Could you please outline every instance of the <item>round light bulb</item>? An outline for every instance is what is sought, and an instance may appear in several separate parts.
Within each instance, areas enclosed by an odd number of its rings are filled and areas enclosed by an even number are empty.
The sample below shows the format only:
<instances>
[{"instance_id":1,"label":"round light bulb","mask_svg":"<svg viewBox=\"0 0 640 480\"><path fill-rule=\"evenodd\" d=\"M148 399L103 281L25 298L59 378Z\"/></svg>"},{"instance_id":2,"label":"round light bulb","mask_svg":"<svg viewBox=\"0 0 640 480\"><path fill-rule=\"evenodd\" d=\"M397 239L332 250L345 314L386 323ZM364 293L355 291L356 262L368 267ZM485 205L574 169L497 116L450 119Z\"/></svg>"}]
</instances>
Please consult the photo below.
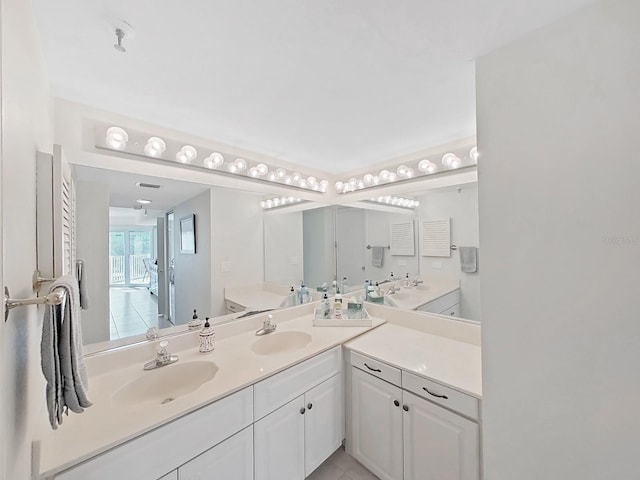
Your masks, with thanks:
<instances>
[{"instance_id":1,"label":"round light bulb","mask_svg":"<svg viewBox=\"0 0 640 480\"><path fill-rule=\"evenodd\" d=\"M190 161L186 154L181 150L176 155L176 159L178 162L186 164L190 162Z\"/></svg>"},{"instance_id":2,"label":"round light bulb","mask_svg":"<svg viewBox=\"0 0 640 480\"><path fill-rule=\"evenodd\" d=\"M257 178L260 175L258 169L255 167L251 167L248 171L248 175L253 178Z\"/></svg>"},{"instance_id":3,"label":"round light bulb","mask_svg":"<svg viewBox=\"0 0 640 480\"><path fill-rule=\"evenodd\" d=\"M314 187L317 185L317 181L316 177L312 176L309 176L306 180L307 184L312 187Z\"/></svg>"},{"instance_id":4,"label":"round light bulb","mask_svg":"<svg viewBox=\"0 0 640 480\"><path fill-rule=\"evenodd\" d=\"M189 145L185 145L181 148L180 152L182 152L187 161L186 163L189 163L194 160L197 156L197 151L194 146Z\"/></svg>"},{"instance_id":5,"label":"round light bulb","mask_svg":"<svg viewBox=\"0 0 640 480\"><path fill-rule=\"evenodd\" d=\"M408 169L409 168L405 165L401 165L397 168L396 172L399 177L405 177L407 173Z\"/></svg>"},{"instance_id":6,"label":"round light bulb","mask_svg":"<svg viewBox=\"0 0 640 480\"><path fill-rule=\"evenodd\" d=\"M297 184L302 188L307 188L307 181L304 179L300 179L299 183Z\"/></svg>"},{"instance_id":7,"label":"round light bulb","mask_svg":"<svg viewBox=\"0 0 640 480\"><path fill-rule=\"evenodd\" d=\"M279 198L274 198L273 201L273 205L277 207L277 206L281 205L279 204L281 203Z\"/></svg>"},{"instance_id":8,"label":"round light bulb","mask_svg":"<svg viewBox=\"0 0 640 480\"><path fill-rule=\"evenodd\" d=\"M105 142L111 148L119 150L123 150L125 148L128 141L128 135L126 131L121 127L113 126L107 130Z\"/></svg>"},{"instance_id":9,"label":"round light bulb","mask_svg":"<svg viewBox=\"0 0 640 480\"><path fill-rule=\"evenodd\" d=\"M284 179L287 173L285 169L281 168L277 168L275 172L278 179Z\"/></svg>"},{"instance_id":10,"label":"round light bulb","mask_svg":"<svg viewBox=\"0 0 640 480\"><path fill-rule=\"evenodd\" d=\"M397 175L395 173L391 172L390 171L388 181L391 182L393 182L397 180Z\"/></svg>"},{"instance_id":11,"label":"round light bulb","mask_svg":"<svg viewBox=\"0 0 640 480\"><path fill-rule=\"evenodd\" d=\"M269 198L266 202L267 208L272 208L273 206L273 201L270 199Z\"/></svg>"},{"instance_id":12,"label":"round light bulb","mask_svg":"<svg viewBox=\"0 0 640 480\"><path fill-rule=\"evenodd\" d=\"M479 155L478 152L477 146L475 146L470 150L469 154L469 158L475 163L477 163Z\"/></svg>"},{"instance_id":13,"label":"round light bulb","mask_svg":"<svg viewBox=\"0 0 640 480\"><path fill-rule=\"evenodd\" d=\"M424 173L432 173L436 170L436 165L428 159L424 159L419 162L418 167L419 170Z\"/></svg>"},{"instance_id":14,"label":"round light bulb","mask_svg":"<svg viewBox=\"0 0 640 480\"><path fill-rule=\"evenodd\" d=\"M390 176L390 172L388 170L384 169L385 170L381 170L379 174L379 177L382 182L386 182L389 181Z\"/></svg>"},{"instance_id":15,"label":"round light bulb","mask_svg":"<svg viewBox=\"0 0 640 480\"><path fill-rule=\"evenodd\" d=\"M335 184L335 188L338 193L342 193L342 192L344 188L344 183L340 181L337 181Z\"/></svg>"},{"instance_id":16,"label":"round light bulb","mask_svg":"<svg viewBox=\"0 0 640 480\"><path fill-rule=\"evenodd\" d=\"M415 172L413 168L409 167L408 166L404 176L407 178L411 178L414 176Z\"/></svg>"},{"instance_id":17,"label":"round light bulb","mask_svg":"<svg viewBox=\"0 0 640 480\"><path fill-rule=\"evenodd\" d=\"M266 175L268 171L268 167L263 163L259 163L255 168L256 168L260 176L262 176Z\"/></svg>"},{"instance_id":18,"label":"round light bulb","mask_svg":"<svg viewBox=\"0 0 640 480\"><path fill-rule=\"evenodd\" d=\"M371 185L373 182L373 175L368 173L369 174L365 174L363 178L363 182L367 185Z\"/></svg>"},{"instance_id":19,"label":"round light bulb","mask_svg":"<svg viewBox=\"0 0 640 480\"><path fill-rule=\"evenodd\" d=\"M266 207L266 203L265 201L261 201L260 204L263 209Z\"/></svg>"},{"instance_id":20,"label":"round light bulb","mask_svg":"<svg viewBox=\"0 0 640 480\"><path fill-rule=\"evenodd\" d=\"M292 176L286 176L284 180L284 183L289 185L293 183L293 181L291 177Z\"/></svg>"},{"instance_id":21,"label":"round light bulb","mask_svg":"<svg viewBox=\"0 0 640 480\"><path fill-rule=\"evenodd\" d=\"M144 148L145 154L149 156L155 157L159 157L165 152L166 148L166 144L162 138L156 137L149 137Z\"/></svg>"},{"instance_id":22,"label":"round light bulb","mask_svg":"<svg viewBox=\"0 0 640 480\"><path fill-rule=\"evenodd\" d=\"M302 178L300 173L296 172L295 172L291 175L291 179L293 183L298 183L301 179Z\"/></svg>"},{"instance_id":23,"label":"round light bulb","mask_svg":"<svg viewBox=\"0 0 640 480\"><path fill-rule=\"evenodd\" d=\"M272 171L270 172L268 172L267 177L268 180L271 181L275 181L277 177L276 173Z\"/></svg>"},{"instance_id":24,"label":"round light bulb","mask_svg":"<svg viewBox=\"0 0 640 480\"><path fill-rule=\"evenodd\" d=\"M234 161L237 171L242 171L246 169L247 165L246 161L244 159L240 158L239 158Z\"/></svg>"}]
</instances>

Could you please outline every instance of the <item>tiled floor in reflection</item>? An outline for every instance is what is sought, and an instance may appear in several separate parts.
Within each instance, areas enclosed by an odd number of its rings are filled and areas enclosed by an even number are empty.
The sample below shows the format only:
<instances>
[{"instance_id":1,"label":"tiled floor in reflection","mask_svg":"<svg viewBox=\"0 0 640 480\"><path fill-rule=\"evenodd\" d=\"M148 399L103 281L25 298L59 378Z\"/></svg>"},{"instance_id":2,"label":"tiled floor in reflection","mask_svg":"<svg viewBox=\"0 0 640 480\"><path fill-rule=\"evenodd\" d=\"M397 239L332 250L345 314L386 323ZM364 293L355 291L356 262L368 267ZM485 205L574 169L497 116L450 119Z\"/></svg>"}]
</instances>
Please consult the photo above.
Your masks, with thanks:
<instances>
[{"instance_id":1,"label":"tiled floor in reflection","mask_svg":"<svg viewBox=\"0 0 640 480\"><path fill-rule=\"evenodd\" d=\"M352 457L345 452L344 448L341 447L306 479L309 480L379 480L379 477L374 475Z\"/></svg>"},{"instance_id":2,"label":"tiled floor in reflection","mask_svg":"<svg viewBox=\"0 0 640 480\"><path fill-rule=\"evenodd\" d=\"M129 336L143 334L152 326L166 327L171 325L166 321L158 317L158 312L157 297L149 293L149 290L145 287L112 287L110 290L110 336L112 340Z\"/></svg>"}]
</instances>

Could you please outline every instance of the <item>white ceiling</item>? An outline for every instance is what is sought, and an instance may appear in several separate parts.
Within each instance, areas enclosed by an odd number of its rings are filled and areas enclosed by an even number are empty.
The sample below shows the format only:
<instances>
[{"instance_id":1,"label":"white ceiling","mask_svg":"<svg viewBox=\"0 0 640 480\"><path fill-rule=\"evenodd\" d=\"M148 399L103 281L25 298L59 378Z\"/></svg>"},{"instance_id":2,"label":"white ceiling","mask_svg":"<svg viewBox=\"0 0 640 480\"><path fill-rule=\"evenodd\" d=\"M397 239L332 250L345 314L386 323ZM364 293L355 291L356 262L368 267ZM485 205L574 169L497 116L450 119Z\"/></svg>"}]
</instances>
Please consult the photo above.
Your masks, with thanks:
<instances>
[{"instance_id":1,"label":"white ceiling","mask_svg":"<svg viewBox=\"0 0 640 480\"><path fill-rule=\"evenodd\" d=\"M316 0L192 0L170 1L146 0L33 0L54 95L115 112L334 173L340 173L475 134L474 58L595 0ZM136 39L125 40L126 55L112 49L115 37L106 26L105 18L124 19L135 28Z\"/></svg>"}]
</instances>

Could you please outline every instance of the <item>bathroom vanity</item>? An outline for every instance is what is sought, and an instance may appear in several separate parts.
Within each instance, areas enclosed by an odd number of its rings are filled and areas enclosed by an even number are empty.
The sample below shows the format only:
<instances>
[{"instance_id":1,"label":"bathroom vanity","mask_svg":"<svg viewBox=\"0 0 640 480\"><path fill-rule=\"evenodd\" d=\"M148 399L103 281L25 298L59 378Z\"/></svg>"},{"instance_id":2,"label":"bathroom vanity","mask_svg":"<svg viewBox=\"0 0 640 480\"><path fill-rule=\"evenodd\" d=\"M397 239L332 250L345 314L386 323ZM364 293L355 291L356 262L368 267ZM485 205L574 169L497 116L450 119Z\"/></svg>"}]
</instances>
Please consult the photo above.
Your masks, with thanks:
<instances>
[{"instance_id":1,"label":"bathroom vanity","mask_svg":"<svg viewBox=\"0 0 640 480\"><path fill-rule=\"evenodd\" d=\"M261 326L262 316L218 326L216 349L210 356L197 353L197 332L170 337L169 351L180 356L178 363L147 372L141 366L154 356L154 343L150 342L87 357L92 405L84 414L67 416L58 431L45 431L34 451L41 478L61 480L132 478L149 480L215 478L269 480L304 479L341 445L346 436L346 449L375 473L389 470L384 479L424 478L411 473L411 444L423 450L424 433L410 434L411 424L424 429L426 416L408 394L419 392L420 381L451 398L471 398L463 408L415 396L429 407L443 410L442 418L452 415L472 424L461 443L450 437L431 456L442 455L442 448L451 449L445 468L460 460L460 480L478 478L478 412L480 369L479 336L460 322L434 316L425 324L423 315L382 306L370 306L373 327L312 327L312 303L276 312L277 331L258 337L254 331ZM363 374L369 383L382 382L387 389L396 389L388 398L410 408L401 424L388 421L400 408L380 410L382 398L362 394L372 391L359 379ZM377 448L387 452L389 443L396 448L390 470L367 462L367 456ZM363 438L362 426L389 425L389 436ZM400 443L404 456L398 456L397 432L406 431ZM366 365L383 372L365 373ZM415 336L415 343L407 344L407 339Z\"/></svg>"}]
</instances>

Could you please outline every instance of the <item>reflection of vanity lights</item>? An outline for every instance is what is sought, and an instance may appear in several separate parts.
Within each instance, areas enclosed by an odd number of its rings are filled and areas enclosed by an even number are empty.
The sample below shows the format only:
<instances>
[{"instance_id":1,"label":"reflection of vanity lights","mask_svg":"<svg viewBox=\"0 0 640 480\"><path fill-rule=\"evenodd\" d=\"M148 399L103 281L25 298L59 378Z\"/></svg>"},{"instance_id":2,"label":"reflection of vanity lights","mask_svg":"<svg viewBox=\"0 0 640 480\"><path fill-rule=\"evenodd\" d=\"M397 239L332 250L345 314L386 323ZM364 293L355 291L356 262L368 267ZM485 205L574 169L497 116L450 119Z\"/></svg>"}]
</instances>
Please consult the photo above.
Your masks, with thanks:
<instances>
[{"instance_id":1,"label":"reflection of vanity lights","mask_svg":"<svg viewBox=\"0 0 640 480\"><path fill-rule=\"evenodd\" d=\"M152 201L147 199L137 199L136 202L144 205L152 203Z\"/></svg>"},{"instance_id":2,"label":"reflection of vanity lights","mask_svg":"<svg viewBox=\"0 0 640 480\"><path fill-rule=\"evenodd\" d=\"M274 198L265 200L260 202L260 206L264 209L269 209L288 205L301 202L302 201L300 198L292 197L286 197L275 197Z\"/></svg>"},{"instance_id":3,"label":"reflection of vanity lights","mask_svg":"<svg viewBox=\"0 0 640 480\"><path fill-rule=\"evenodd\" d=\"M327 180L319 179L312 175L305 176L298 172L291 173L281 167L277 167L260 162L253 163L240 157L232 161L227 161L222 153L214 151L208 154L198 154L206 149L187 144L176 142L140 132L128 132L120 126L106 126L96 131L96 147L122 151L127 153L171 162L175 161L193 168L203 168L209 170L217 170L223 173L237 175L262 181L266 181L323 193L327 191L329 184Z\"/></svg>"},{"instance_id":4,"label":"reflection of vanity lights","mask_svg":"<svg viewBox=\"0 0 640 480\"><path fill-rule=\"evenodd\" d=\"M406 164L399 165L394 171L390 169L381 169L378 174L368 173L364 174L361 178L352 177L345 181L336 181L335 186L336 191L340 194L373 187L398 181L402 181L429 175L442 171L457 169L463 166L468 166L477 164L479 155L477 147L475 146L469 150L468 155L461 155L465 158L461 158L454 153L446 153L441 160L441 167L432 161L426 158L418 161L415 168L410 165Z\"/></svg>"},{"instance_id":5,"label":"reflection of vanity lights","mask_svg":"<svg viewBox=\"0 0 640 480\"><path fill-rule=\"evenodd\" d=\"M107 131L105 142L111 148L118 150L122 150L126 147L128 140L128 136L127 132L123 129L119 127L113 126L115 127L110 127Z\"/></svg>"},{"instance_id":6,"label":"reflection of vanity lights","mask_svg":"<svg viewBox=\"0 0 640 480\"><path fill-rule=\"evenodd\" d=\"M371 198L371 201L383 204L401 207L414 209L420 205L420 202L416 200L400 197L386 195L388 196L382 196Z\"/></svg>"}]
</instances>

